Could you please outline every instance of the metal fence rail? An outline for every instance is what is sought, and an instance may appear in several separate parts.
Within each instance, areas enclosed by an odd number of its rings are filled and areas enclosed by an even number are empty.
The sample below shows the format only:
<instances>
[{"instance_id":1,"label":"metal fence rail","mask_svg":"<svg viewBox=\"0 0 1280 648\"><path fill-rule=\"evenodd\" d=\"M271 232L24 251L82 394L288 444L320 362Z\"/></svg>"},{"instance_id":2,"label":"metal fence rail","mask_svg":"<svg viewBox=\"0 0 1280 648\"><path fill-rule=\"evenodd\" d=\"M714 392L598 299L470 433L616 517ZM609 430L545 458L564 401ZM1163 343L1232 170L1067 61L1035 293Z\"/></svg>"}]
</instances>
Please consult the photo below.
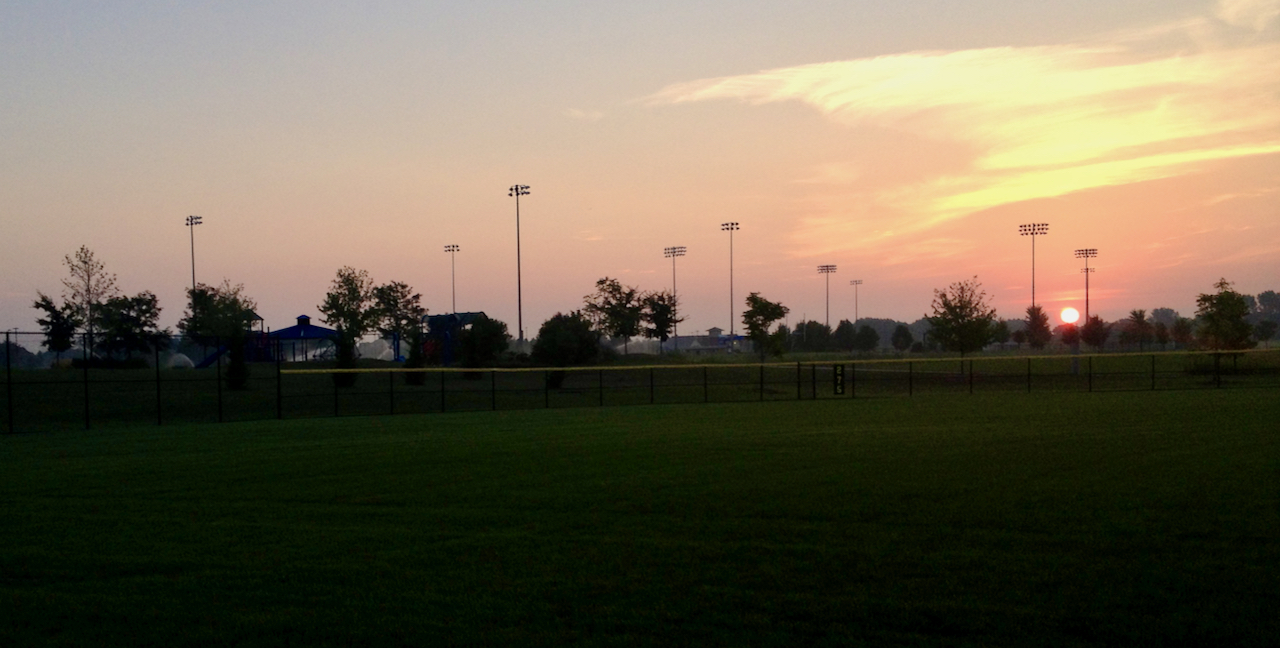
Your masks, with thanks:
<instances>
[{"instance_id":1,"label":"metal fence rail","mask_svg":"<svg viewBox=\"0 0 1280 648\"><path fill-rule=\"evenodd\" d=\"M939 394L1082 392L1280 387L1280 349L1224 353L1205 352L1027 356L982 356L967 358L850 359L832 361L516 369L401 368L340 370L305 362L286 362L290 351L277 344L270 361L252 362L247 385L234 391L226 386L226 365L219 355L204 369L165 368L165 356L153 350L146 367L101 367L85 361L74 367L34 368L21 364L12 332L4 340L3 422L7 433L146 424L171 424L344 416L656 404L918 397ZM335 374L357 374L353 387L339 387Z\"/></svg>"}]
</instances>

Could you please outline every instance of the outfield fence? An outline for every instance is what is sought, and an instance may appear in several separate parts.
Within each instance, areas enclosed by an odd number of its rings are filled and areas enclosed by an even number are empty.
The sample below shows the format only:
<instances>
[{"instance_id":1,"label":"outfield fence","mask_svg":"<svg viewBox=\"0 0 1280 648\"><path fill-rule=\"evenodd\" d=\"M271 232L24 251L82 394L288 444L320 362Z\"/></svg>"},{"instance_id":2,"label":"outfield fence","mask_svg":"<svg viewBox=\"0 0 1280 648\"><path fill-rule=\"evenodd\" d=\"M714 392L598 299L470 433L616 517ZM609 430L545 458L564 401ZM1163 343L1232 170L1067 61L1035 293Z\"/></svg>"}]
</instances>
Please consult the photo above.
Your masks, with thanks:
<instances>
[{"instance_id":1,"label":"outfield fence","mask_svg":"<svg viewBox=\"0 0 1280 648\"><path fill-rule=\"evenodd\" d=\"M83 363L36 369L16 361L15 343L7 333L4 345L3 420L8 433L124 425L193 423L346 416L654 404L925 397L938 394L1082 392L1201 389L1280 388L1280 350L1024 356L978 356L967 358L874 358L797 362L733 363L555 368L404 368L389 362L387 368L335 369L320 362L289 362L290 352L277 344L270 361L249 362L249 377L241 389L227 388L227 365L219 355L205 368L167 368L160 351L153 352L146 368Z\"/></svg>"}]
</instances>

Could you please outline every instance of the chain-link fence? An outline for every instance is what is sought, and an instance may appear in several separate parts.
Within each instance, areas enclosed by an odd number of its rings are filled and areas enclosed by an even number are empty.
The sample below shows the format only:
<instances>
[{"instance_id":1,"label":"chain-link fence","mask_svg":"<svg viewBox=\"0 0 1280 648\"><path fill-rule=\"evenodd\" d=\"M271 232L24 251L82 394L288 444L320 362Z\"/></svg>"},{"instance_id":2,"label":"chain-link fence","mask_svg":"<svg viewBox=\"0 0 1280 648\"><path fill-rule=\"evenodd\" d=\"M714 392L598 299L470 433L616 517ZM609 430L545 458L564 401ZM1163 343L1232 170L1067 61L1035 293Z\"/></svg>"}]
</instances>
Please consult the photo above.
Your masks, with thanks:
<instances>
[{"instance_id":1,"label":"chain-link fence","mask_svg":"<svg viewBox=\"0 0 1280 648\"><path fill-rule=\"evenodd\" d=\"M678 403L919 397L939 394L1077 392L1280 387L1280 349L1225 353L1201 352L1032 356L980 356L969 358L851 359L794 363L715 363L692 365L510 369L405 368L390 361L380 368L334 369L330 345L320 341L252 340L242 342L247 375L233 380L229 344L222 340L175 339L166 348L128 355L99 354L83 339L63 353L39 352L42 335L10 332L3 345L3 420L9 433L120 425L193 423L338 416ZM338 374L355 374L354 384L342 386Z\"/></svg>"}]
</instances>

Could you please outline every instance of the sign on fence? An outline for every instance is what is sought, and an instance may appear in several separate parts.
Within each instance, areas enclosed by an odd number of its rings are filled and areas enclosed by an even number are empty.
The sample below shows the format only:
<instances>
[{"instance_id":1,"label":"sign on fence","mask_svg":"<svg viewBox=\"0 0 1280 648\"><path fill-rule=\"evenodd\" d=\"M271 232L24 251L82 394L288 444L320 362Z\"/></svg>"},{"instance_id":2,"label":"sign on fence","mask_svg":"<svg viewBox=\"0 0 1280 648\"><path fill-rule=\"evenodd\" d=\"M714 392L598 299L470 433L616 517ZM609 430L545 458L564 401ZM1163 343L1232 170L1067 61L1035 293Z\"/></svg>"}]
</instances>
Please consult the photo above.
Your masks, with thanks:
<instances>
[{"instance_id":1,"label":"sign on fence","mask_svg":"<svg viewBox=\"0 0 1280 648\"><path fill-rule=\"evenodd\" d=\"M833 389L836 396L845 394L845 386L844 365L838 364L833 366Z\"/></svg>"}]
</instances>

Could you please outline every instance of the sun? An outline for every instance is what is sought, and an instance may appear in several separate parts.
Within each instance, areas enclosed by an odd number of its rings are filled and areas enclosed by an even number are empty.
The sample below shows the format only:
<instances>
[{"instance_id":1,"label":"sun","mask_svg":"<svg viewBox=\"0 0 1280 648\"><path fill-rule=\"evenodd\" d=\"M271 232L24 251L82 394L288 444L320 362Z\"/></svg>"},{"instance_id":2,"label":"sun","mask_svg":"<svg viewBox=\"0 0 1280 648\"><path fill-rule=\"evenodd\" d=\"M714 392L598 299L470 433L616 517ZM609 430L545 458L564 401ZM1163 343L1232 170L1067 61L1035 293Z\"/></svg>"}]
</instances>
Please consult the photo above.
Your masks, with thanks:
<instances>
[{"instance_id":1,"label":"sun","mask_svg":"<svg viewBox=\"0 0 1280 648\"><path fill-rule=\"evenodd\" d=\"M1061 310L1060 317L1061 321L1067 324L1074 324L1079 320L1080 314L1075 308L1068 307Z\"/></svg>"}]
</instances>

